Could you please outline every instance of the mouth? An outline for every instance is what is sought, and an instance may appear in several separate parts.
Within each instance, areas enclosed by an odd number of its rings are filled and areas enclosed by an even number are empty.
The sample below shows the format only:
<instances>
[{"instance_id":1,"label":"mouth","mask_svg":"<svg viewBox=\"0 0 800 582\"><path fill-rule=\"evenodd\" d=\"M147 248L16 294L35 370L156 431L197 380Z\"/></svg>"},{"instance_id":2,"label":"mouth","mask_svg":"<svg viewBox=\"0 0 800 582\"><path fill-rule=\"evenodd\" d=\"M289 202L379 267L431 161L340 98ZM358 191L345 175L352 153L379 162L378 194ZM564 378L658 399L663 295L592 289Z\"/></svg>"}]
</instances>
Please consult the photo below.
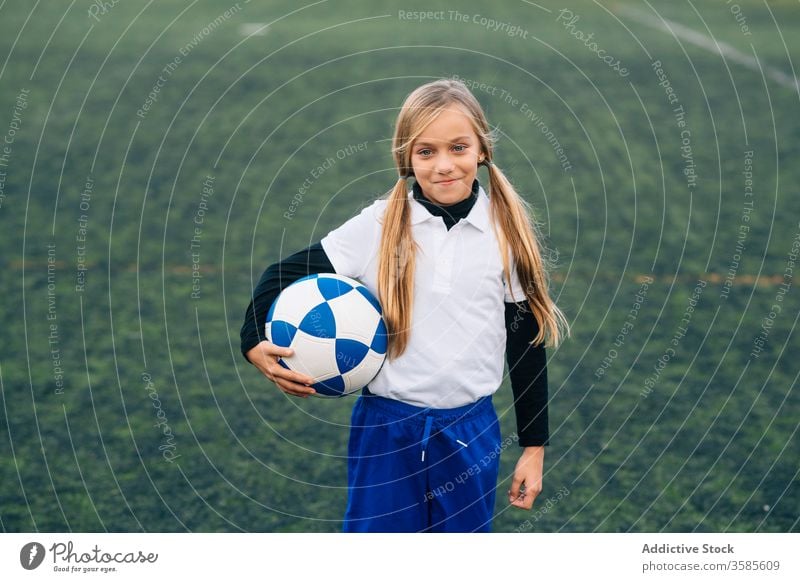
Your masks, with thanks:
<instances>
[{"instance_id":1,"label":"mouth","mask_svg":"<svg viewBox=\"0 0 800 582\"><path fill-rule=\"evenodd\" d=\"M450 185L458 181L458 180L454 178L454 179L436 182L436 184L443 185Z\"/></svg>"}]
</instances>

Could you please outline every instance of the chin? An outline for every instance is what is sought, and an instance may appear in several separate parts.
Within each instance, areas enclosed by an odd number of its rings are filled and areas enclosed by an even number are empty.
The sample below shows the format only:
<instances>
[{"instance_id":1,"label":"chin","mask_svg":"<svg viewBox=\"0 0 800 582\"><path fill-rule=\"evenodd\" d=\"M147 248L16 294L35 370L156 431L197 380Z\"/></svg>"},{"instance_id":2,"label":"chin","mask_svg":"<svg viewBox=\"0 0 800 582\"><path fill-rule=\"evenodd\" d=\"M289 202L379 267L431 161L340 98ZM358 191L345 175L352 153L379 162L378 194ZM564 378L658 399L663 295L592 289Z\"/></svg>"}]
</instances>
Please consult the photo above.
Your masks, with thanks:
<instances>
[{"instance_id":1,"label":"chin","mask_svg":"<svg viewBox=\"0 0 800 582\"><path fill-rule=\"evenodd\" d=\"M469 194L469 189L463 188L454 189L452 185L451 187L436 188L433 193L435 198L438 203L447 204L453 204L465 199Z\"/></svg>"}]
</instances>

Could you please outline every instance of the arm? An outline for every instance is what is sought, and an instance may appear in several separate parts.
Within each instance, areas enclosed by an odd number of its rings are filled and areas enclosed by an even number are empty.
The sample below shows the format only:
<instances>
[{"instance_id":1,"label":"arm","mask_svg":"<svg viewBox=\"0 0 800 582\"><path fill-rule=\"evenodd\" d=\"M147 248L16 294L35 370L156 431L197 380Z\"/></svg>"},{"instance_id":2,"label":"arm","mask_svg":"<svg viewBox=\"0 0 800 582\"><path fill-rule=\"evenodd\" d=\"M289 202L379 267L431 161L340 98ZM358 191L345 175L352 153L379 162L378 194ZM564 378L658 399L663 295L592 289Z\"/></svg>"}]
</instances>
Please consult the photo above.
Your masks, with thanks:
<instances>
[{"instance_id":1,"label":"arm","mask_svg":"<svg viewBox=\"0 0 800 582\"><path fill-rule=\"evenodd\" d=\"M284 288L297 280L310 274L327 272L358 279L369 259L371 252L378 248L380 237L380 226L376 217L376 206L385 205L384 201L377 201L340 226L330 232L317 243L267 268L252 295L251 302L246 311L244 324L241 329L241 350L244 357L285 392L297 396L307 396L315 392L310 386L314 379L282 367L278 362L280 356L291 355L291 350L276 346L263 338L267 314L273 302Z\"/></svg>"},{"instance_id":2,"label":"arm","mask_svg":"<svg viewBox=\"0 0 800 582\"><path fill-rule=\"evenodd\" d=\"M538 324L527 303L523 301L518 303L506 303L505 315L507 334L506 352L513 392L519 442L523 452L516 466L511 488L508 493L511 505L530 510L536 496L541 492L544 454L544 447L549 445L549 433L547 403L548 399L546 357L544 345L531 346L531 342L538 332Z\"/></svg>"},{"instance_id":3,"label":"arm","mask_svg":"<svg viewBox=\"0 0 800 582\"><path fill-rule=\"evenodd\" d=\"M245 314L245 319L240 332L242 355L287 394L306 397L316 391L309 386L315 380L308 376L286 369L277 362L281 356L289 356L293 353L291 349L278 347L264 338L264 327L269 309L282 290L297 280L310 274L335 271L319 242L279 262L269 266L262 275L257 285Z\"/></svg>"},{"instance_id":4,"label":"arm","mask_svg":"<svg viewBox=\"0 0 800 582\"><path fill-rule=\"evenodd\" d=\"M250 350L264 340L264 329L269 309L282 290L299 279L308 275L318 273L334 273L335 271L320 243L318 242L270 266L263 273L252 295L240 333L242 354L249 361L248 354Z\"/></svg>"},{"instance_id":5,"label":"arm","mask_svg":"<svg viewBox=\"0 0 800 582\"><path fill-rule=\"evenodd\" d=\"M250 350L264 340L263 336L267 312L284 287L309 274L328 272L359 279L372 249L377 249L380 243L380 229L375 213L379 202L377 201L340 226L330 232L318 242L267 268L254 291L251 302L246 311L244 323L241 330L241 349L245 358L251 361L249 356Z\"/></svg>"}]
</instances>

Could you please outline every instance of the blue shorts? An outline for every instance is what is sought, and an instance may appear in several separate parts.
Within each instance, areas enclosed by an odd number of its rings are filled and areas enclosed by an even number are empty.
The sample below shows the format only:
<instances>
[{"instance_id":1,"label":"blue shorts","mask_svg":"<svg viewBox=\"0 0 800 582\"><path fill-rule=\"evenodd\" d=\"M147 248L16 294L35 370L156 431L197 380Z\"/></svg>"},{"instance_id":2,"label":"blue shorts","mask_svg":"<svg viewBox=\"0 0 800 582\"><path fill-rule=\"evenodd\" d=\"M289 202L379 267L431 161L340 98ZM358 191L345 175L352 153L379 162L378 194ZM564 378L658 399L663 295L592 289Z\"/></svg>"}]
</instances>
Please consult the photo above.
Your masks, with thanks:
<instances>
[{"instance_id":1,"label":"blue shorts","mask_svg":"<svg viewBox=\"0 0 800 582\"><path fill-rule=\"evenodd\" d=\"M372 394L365 388L353 407L348 451L348 500L343 528L346 532L487 532L491 530L499 465L501 435L497 416L490 395L463 407L447 409L424 408Z\"/></svg>"}]
</instances>

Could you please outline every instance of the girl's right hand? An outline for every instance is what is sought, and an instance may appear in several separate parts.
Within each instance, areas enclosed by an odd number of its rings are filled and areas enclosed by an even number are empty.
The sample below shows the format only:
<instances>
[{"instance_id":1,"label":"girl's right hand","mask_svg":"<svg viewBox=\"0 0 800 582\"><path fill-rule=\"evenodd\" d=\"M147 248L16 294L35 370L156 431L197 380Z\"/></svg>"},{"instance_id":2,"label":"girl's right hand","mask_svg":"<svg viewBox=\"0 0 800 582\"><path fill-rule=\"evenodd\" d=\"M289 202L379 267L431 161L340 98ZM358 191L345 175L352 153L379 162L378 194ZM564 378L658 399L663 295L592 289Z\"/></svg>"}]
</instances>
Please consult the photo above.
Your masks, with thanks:
<instances>
[{"instance_id":1,"label":"girl's right hand","mask_svg":"<svg viewBox=\"0 0 800 582\"><path fill-rule=\"evenodd\" d=\"M264 340L247 352L246 357L256 367L270 380L277 385L279 389L288 394L304 398L317 392L309 385L314 383L314 378L285 368L278 363L279 358L293 355L294 351L289 348L282 348L268 341Z\"/></svg>"}]
</instances>

